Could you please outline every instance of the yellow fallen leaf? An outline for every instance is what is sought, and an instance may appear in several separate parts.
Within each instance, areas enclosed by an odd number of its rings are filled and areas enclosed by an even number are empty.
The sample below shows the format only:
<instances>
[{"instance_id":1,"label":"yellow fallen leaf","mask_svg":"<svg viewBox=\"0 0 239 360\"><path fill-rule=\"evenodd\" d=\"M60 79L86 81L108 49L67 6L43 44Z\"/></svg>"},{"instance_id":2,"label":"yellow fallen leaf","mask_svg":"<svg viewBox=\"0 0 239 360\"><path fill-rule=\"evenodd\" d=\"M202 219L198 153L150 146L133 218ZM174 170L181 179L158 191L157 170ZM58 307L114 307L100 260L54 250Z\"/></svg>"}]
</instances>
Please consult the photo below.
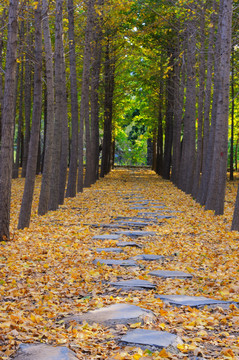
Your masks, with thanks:
<instances>
[{"instance_id":1,"label":"yellow fallen leaf","mask_svg":"<svg viewBox=\"0 0 239 360\"><path fill-rule=\"evenodd\" d=\"M190 351L192 351L196 349L197 348L196 345L192 344L191 345L187 344L178 344L177 347L181 352L186 353Z\"/></svg>"},{"instance_id":2,"label":"yellow fallen leaf","mask_svg":"<svg viewBox=\"0 0 239 360\"><path fill-rule=\"evenodd\" d=\"M169 358L170 356L165 349L163 349L159 352L159 356L162 358Z\"/></svg>"},{"instance_id":3,"label":"yellow fallen leaf","mask_svg":"<svg viewBox=\"0 0 239 360\"><path fill-rule=\"evenodd\" d=\"M131 323L130 328L134 328L132 329L137 328L141 326L141 322L136 323L132 324Z\"/></svg>"}]
</instances>

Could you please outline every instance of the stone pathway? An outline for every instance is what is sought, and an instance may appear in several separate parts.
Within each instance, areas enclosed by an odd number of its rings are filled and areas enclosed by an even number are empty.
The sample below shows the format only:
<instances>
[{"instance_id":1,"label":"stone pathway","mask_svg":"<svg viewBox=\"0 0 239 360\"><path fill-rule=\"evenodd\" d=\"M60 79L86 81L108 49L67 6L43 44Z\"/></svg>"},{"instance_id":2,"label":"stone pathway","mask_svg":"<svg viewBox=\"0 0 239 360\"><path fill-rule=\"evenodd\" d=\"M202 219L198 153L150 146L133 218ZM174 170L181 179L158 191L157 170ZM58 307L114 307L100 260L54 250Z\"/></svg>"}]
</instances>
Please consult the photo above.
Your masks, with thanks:
<instances>
[{"instance_id":1,"label":"stone pathway","mask_svg":"<svg viewBox=\"0 0 239 360\"><path fill-rule=\"evenodd\" d=\"M166 257L159 253L152 253L149 246L151 242L159 239L160 233L161 220L173 220L177 218L174 214L181 213L172 209L167 209L165 205L152 199L144 199L142 189L137 189L128 194L118 192L118 197L128 205L128 215L111 216L110 223L89 224L90 228L102 233L94 234L92 229L92 238L94 245L91 250L92 256L96 253L103 253L104 259L93 257L96 272L99 268L102 274L106 266L112 267L112 275L115 269L119 269L117 275L121 271L122 277L117 276L116 281L105 281L106 289L104 296L110 288L110 294L122 292L132 294L131 298L127 296L127 303L118 303L83 313L75 314L64 319L65 326L74 328L78 323L99 324L106 327L115 328L120 325L124 325L126 330L124 335L116 339L116 343L122 348L127 345L135 348L139 347L153 351L169 348L172 353L177 357L179 353L178 346L184 344L184 340L174 332L154 330L156 318L153 311L135 305L135 299L133 293L142 292L154 292L155 306L159 306L158 301L162 301L161 306L172 306L172 312L175 307L187 307L200 309L206 306L212 307L219 306L226 310L232 304L239 305L234 302L211 299L203 296L190 296L190 284L188 288L188 295L168 294L160 294L160 282L181 281L192 281L194 274L184 271L174 270L175 262L171 256L171 261L165 262ZM66 347L56 347L40 344L21 346L14 359L19 360L27 359L32 360L76 360L75 354ZM127 248L134 249L136 255L128 257ZM105 241L106 247L97 247L100 241ZM139 269L135 277L133 272L135 268ZM114 231L119 228L126 228L128 230ZM135 323L138 329L131 330ZM145 279L155 279L155 283ZM173 246L172 251L167 258L174 253ZM146 228L153 227L153 231ZM108 233L103 233L106 228ZM172 216L164 213L172 213ZM204 359L199 355L198 359Z\"/></svg>"}]
</instances>

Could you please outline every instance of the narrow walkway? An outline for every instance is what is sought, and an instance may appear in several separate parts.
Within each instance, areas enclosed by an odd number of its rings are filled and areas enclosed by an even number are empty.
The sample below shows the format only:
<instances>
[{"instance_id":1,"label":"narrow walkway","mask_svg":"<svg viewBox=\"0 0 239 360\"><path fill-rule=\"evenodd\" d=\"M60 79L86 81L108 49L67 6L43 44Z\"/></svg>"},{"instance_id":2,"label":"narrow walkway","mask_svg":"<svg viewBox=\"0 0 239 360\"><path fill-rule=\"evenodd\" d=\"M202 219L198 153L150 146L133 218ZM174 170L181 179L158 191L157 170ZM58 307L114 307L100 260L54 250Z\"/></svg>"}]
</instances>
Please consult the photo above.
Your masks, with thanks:
<instances>
[{"instance_id":1,"label":"narrow walkway","mask_svg":"<svg viewBox=\"0 0 239 360\"><path fill-rule=\"evenodd\" d=\"M235 359L239 356L238 339L239 312L238 305L239 274L238 269L238 254L236 236L227 231L225 218L215 217L209 212L205 212L188 196L179 191L169 181L164 181L148 170L117 170L74 199L69 199L59 211L50 213L41 218L36 217L30 229L18 232L14 243L2 245L3 262L8 264L0 270L5 277L0 288L2 299L0 307L2 315L0 327L3 331L2 354L14 354L17 360L27 358L37 360L36 354L42 353L41 359L62 359L62 353L65 359L83 359L148 359L153 358L186 359ZM15 354L15 350L20 343L39 343L47 343L39 348L24 346ZM57 345L62 347L51 348Z\"/></svg>"}]
</instances>

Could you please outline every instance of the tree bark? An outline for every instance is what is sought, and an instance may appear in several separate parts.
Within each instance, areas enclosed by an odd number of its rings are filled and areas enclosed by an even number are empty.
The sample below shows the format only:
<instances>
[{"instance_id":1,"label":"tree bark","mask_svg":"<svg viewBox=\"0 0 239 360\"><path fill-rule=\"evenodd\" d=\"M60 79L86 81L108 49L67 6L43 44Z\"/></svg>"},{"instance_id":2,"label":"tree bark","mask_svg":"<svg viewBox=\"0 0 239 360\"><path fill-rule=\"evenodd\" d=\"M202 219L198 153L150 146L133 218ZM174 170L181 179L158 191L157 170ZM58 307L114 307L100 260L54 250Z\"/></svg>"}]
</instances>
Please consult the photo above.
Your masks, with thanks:
<instances>
[{"instance_id":1,"label":"tree bark","mask_svg":"<svg viewBox=\"0 0 239 360\"><path fill-rule=\"evenodd\" d=\"M59 203L61 206L64 202L65 194L66 180L67 176L68 158L69 140L68 133L68 121L67 100L66 85L66 81L65 62L64 55L62 52L62 130L61 151L60 168L59 191Z\"/></svg>"},{"instance_id":2,"label":"tree bark","mask_svg":"<svg viewBox=\"0 0 239 360\"><path fill-rule=\"evenodd\" d=\"M104 72L104 128L103 143L102 152L101 171L100 176L103 177L109 173L111 167L112 143L112 127L113 105L114 84L115 68L115 61L114 57L111 52L110 45L110 39L108 38L106 45L105 55Z\"/></svg>"},{"instance_id":3,"label":"tree bark","mask_svg":"<svg viewBox=\"0 0 239 360\"><path fill-rule=\"evenodd\" d=\"M203 145L202 168L202 174L201 178L198 192L196 200L202 205L205 205L210 169L210 164L213 145L214 133L214 120L215 116L211 116L212 118L211 127L210 129L210 115L212 95L212 82L213 74L214 52L218 48L218 44L214 50L215 33L216 21L217 6L216 2L214 0L213 5L213 14L211 17L211 23L212 25L209 32L208 50L207 59L207 69L206 82L205 93L204 112L203 135ZM214 105L216 102L217 92L215 89L213 96L214 100ZM212 110L212 115L215 113Z\"/></svg>"},{"instance_id":4,"label":"tree bark","mask_svg":"<svg viewBox=\"0 0 239 360\"><path fill-rule=\"evenodd\" d=\"M232 46L231 66L231 96L232 100L231 111L231 132L230 151L230 181L233 181L234 177L233 175L234 171L233 167L234 153L234 116L235 102L234 95L235 97L234 84L234 46Z\"/></svg>"},{"instance_id":5,"label":"tree bark","mask_svg":"<svg viewBox=\"0 0 239 360\"><path fill-rule=\"evenodd\" d=\"M62 27L62 8L63 0L57 0L56 3L55 35L55 114L54 137L53 143L52 164L52 168L50 189L49 210L57 210L59 203L60 174L61 149L62 133L63 111L63 85L62 87L63 81L62 75L63 73L62 67L63 67L62 61L63 61L62 53L63 55L63 49L62 36L63 32Z\"/></svg>"},{"instance_id":6,"label":"tree bark","mask_svg":"<svg viewBox=\"0 0 239 360\"><path fill-rule=\"evenodd\" d=\"M13 178L18 178L19 170L20 155L21 151L22 137L23 114L23 107L24 87L23 83L24 79L24 57L25 56L21 55L21 64L19 72L20 72L20 83L19 94L20 92L19 101L18 124L17 135L17 137L16 158L13 167ZM22 47L24 32L24 23L22 20L20 31L20 47ZM16 95L16 99L17 101L17 97Z\"/></svg>"},{"instance_id":7,"label":"tree bark","mask_svg":"<svg viewBox=\"0 0 239 360\"><path fill-rule=\"evenodd\" d=\"M205 210L214 210L216 215L221 215L224 211L224 203L226 179L227 167L227 155L228 133L228 123L229 101L230 68L231 38L232 8L232 0L221 0L221 12L218 30L218 34L220 45L220 55L218 59L219 62L218 73L214 75L217 77L217 84L219 85L218 98L216 117L215 136L213 154L212 167L208 191L208 194L205 206Z\"/></svg>"},{"instance_id":8,"label":"tree bark","mask_svg":"<svg viewBox=\"0 0 239 360\"><path fill-rule=\"evenodd\" d=\"M201 5L203 6L201 13L200 11L201 16L200 33L200 43L199 66L199 85L197 97L198 98L197 113L197 124L198 122L197 131L197 141L196 158L194 174L193 182L192 195L195 199L197 196L199 187L202 162L202 153L203 149L202 145L203 145L202 141L203 119L204 95L205 85L205 9L205 5Z\"/></svg>"},{"instance_id":9,"label":"tree bark","mask_svg":"<svg viewBox=\"0 0 239 360\"><path fill-rule=\"evenodd\" d=\"M25 183L24 190L20 212L18 225L18 229L22 229L29 226L30 222L32 202L35 182L36 169L37 165L37 160L39 145L39 140L40 128L42 104L42 45L41 2L39 1L36 9L35 10L35 60L36 58L34 69L34 95L33 112L31 133L29 147L29 153L28 157Z\"/></svg>"},{"instance_id":10,"label":"tree bark","mask_svg":"<svg viewBox=\"0 0 239 360\"><path fill-rule=\"evenodd\" d=\"M195 161L195 125L196 103L196 77L195 70L196 58L195 54L196 48L196 32L195 19L191 19L193 20L188 20L187 29L187 67L186 74L187 72L186 95L185 111L184 120L183 145L182 150L182 156L180 166L180 188L187 193L190 194L192 190L193 182L193 176Z\"/></svg>"},{"instance_id":11,"label":"tree bark","mask_svg":"<svg viewBox=\"0 0 239 360\"><path fill-rule=\"evenodd\" d=\"M44 38L45 56L46 78L47 93L46 96L47 110L46 114L47 118L46 125L46 137L45 146L44 163L42 179L38 210L38 215L44 215L48 210L50 195L50 184L52 164L53 138L54 140L54 122L55 118L54 103L54 78L53 61L53 57L51 41L49 24L48 11L48 0L42 0L43 8L42 7L43 21L43 30Z\"/></svg>"},{"instance_id":12,"label":"tree bark","mask_svg":"<svg viewBox=\"0 0 239 360\"><path fill-rule=\"evenodd\" d=\"M173 129L174 113L174 60L175 62L173 51L174 53L174 49L170 49L172 50L169 52L170 60L171 58L169 66L172 68L169 70L168 77L166 94L167 98L166 119L165 138L164 151L163 164L163 170L162 175L164 179L170 179L170 171L172 156Z\"/></svg>"},{"instance_id":13,"label":"tree bark","mask_svg":"<svg viewBox=\"0 0 239 360\"><path fill-rule=\"evenodd\" d=\"M10 220L10 209L11 191L12 169L13 147L14 114L15 81L16 77L16 64L17 42L17 37L18 25L17 20L18 0L10 0L9 5L8 35L7 46L5 78L5 85L2 116L2 136L0 158L0 236L0 241L8 240L10 236L9 230Z\"/></svg>"},{"instance_id":14,"label":"tree bark","mask_svg":"<svg viewBox=\"0 0 239 360\"><path fill-rule=\"evenodd\" d=\"M78 148L78 96L77 83L76 64L75 41L74 18L74 11L73 0L68 0L68 11L69 27L68 31L69 43L70 70L71 95L71 121L72 125L71 148L71 152L69 172L67 189L66 193L66 197L75 197L76 195L77 168Z\"/></svg>"},{"instance_id":15,"label":"tree bark","mask_svg":"<svg viewBox=\"0 0 239 360\"><path fill-rule=\"evenodd\" d=\"M27 23L26 28L27 32L26 39L27 45L26 52L25 75L25 85L24 89L25 95L24 99L25 105L25 132L24 136L23 155L23 159L21 177L25 179L26 173L27 161L30 136L30 123L31 119L32 91L32 81L31 68L32 70L31 62L31 58L29 54L31 48L31 44L32 38L30 32L30 25L31 24Z\"/></svg>"}]
</instances>

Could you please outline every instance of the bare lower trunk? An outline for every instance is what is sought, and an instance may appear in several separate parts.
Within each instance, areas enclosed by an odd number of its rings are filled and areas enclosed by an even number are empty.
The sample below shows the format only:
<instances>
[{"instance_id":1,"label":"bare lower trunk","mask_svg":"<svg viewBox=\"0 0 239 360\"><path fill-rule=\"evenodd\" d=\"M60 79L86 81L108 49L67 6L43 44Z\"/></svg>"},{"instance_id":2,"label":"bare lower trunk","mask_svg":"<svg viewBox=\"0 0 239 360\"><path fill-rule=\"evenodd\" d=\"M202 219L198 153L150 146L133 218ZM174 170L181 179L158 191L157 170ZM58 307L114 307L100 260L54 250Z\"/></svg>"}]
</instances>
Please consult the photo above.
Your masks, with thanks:
<instances>
[{"instance_id":1,"label":"bare lower trunk","mask_svg":"<svg viewBox=\"0 0 239 360\"><path fill-rule=\"evenodd\" d=\"M44 35L45 57L46 67L47 95L47 114L46 112L47 119L45 147L44 164L39 202L38 211L38 215L44 215L48 210L49 201L50 195L50 183L52 164L52 148L54 133L54 116L55 118L54 109L54 90L53 67L53 56L51 42L50 34L49 21L47 12L48 8L48 0L43 0L43 31Z\"/></svg>"},{"instance_id":2,"label":"bare lower trunk","mask_svg":"<svg viewBox=\"0 0 239 360\"><path fill-rule=\"evenodd\" d=\"M0 158L0 236L0 241L9 239L10 235L9 231L10 219L11 180L12 176L13 139L14 119L14 101L15 91L16 65L17 37L17 30L18 26L17 21L18 0L10 0L9 5L9 12L8 33L5 75L5 86L2 116L2 136Z\"/></svg>"},{"instance_id":3,"label":"bare lower trunk","mask_svg":"<svg viewBox=\"0 0 239 360\"><path fill-rule=\"evenodd\" d=\"M71 152L69 172L67 189L66 194L67 197L75 197L76 195L77 168L78 148L78 96L77 85L76 62L75 45L74 22L74 13L73 0L68 0L68 8L69 30L69 45L70 67L70 71L71 93L71 115L72 119L71 121L72 125L71 148Z\"/></svg>"},{"instance_id":4,"label":"bare lower trunk","mask_svg":"<svg viewBox=\"0 0 239 360\"><path fill-rule=\"evenodd\" d=\"M34 73L34 96L33 113L31 133L29 147L29 152L27 164L27 169L24 190L18 224L18 229L22 229L26 227L29 227L31 214L31 210L34 190L37 161L38 151L41 115L42 95L42 80L41 76L42 68L42 40L41 17L41 5L39 1L37 7L35 11L35 57L36 59Z\"/></svg>"},{"instance_id":5,"label":"bare lower trunk","mask_svg":"<svg viewBox=\"0 0 239 360\"><path fill-rule=\"evenodd\" d=\"M51 182L50 189L49 210L57 210L59 203L60 166L61 154L62 125L63 117L63 89L62 85L63 81L62 74L63 74L62 67L63 67L62 60L63 49L62 36L62 8L63 0L56 0L56 10L55 33L55 114L54 137L53 145L52 162Z\"/></svg>"},{"instance_id":6,"label":"bare lower trunk","mask_svg":"<svg viewBox=\"0 0 239 360\"><path fill-rule=\"evenodd\" d=\"M230 64L231 40L232 5L232 0L221 0L221 12L218 30L218 34L221 52L218 58L219 63L217 77L219 87L218 96L218 100L216 116L215 137L213 153L212 167L205 209L215 210L215 215L221 215L224 211L224 203L226 179L227 167L228 120L229 104Z\"/></svg>"}]
</instances>

